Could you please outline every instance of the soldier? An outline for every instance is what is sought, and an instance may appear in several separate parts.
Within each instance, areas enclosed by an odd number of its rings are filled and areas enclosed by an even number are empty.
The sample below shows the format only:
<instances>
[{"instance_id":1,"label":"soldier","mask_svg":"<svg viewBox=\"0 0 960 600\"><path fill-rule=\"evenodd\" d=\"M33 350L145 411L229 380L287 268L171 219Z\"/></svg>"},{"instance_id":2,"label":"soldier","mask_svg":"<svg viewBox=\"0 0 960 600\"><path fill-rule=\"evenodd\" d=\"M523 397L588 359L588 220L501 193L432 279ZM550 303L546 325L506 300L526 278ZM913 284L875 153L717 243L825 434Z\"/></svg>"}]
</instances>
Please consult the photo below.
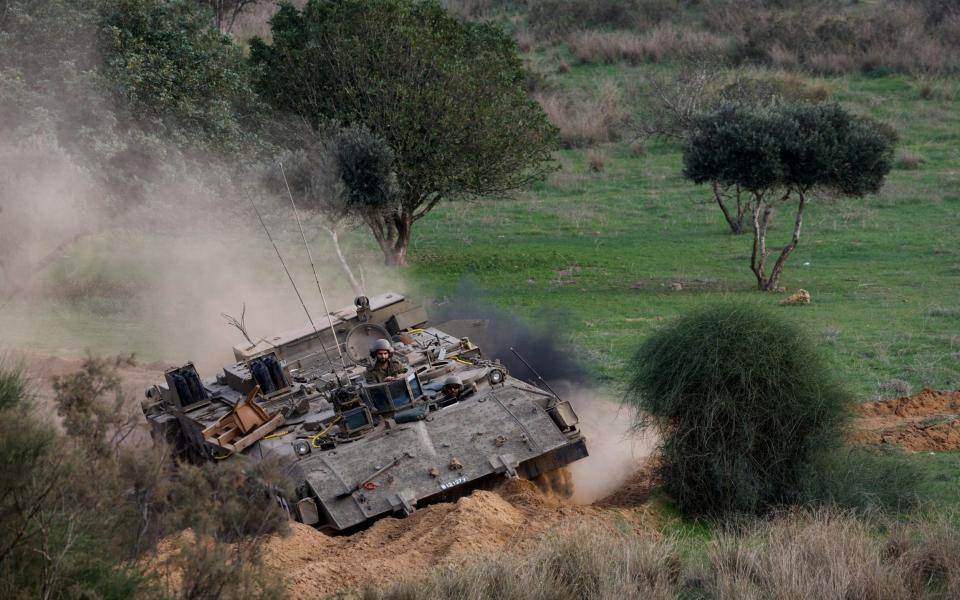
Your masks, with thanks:
<instances>
[{"instance_id":1,"label":"soldier","mask_svg":"<svg viewBox=\"0 0 960 600\"><path fill-rule=\"evenodd\" d=\"M443 400L446 401L458 401L463 392L463 384L461 378L455 375L451 375L445 380L442 388Z\"/></svg>"},{"instance_id":2,"label":"soldier","mask_svg":"<svg viewBox=\"0 0 960 600\"><path fill-rule=\"evenodd\" d=\"M393 351L391 343L388 340L380 338L371 346L370 353L373 363L368 367L365 376L366 383L381 383L397 379L399 375L403 375L406 371L405 367L397 360L392 357Z\"/></svg>"},{"instance_id":3,"label":"soldier","mask_svg":"<svg viewBox=\"0 0 960 600\"><path fill-rule=\"evenodd\" d=\"M472 383L464 385L460 377L453 375L449 375L444 381L441 394L437 398L437 406L444 407L451 405L460 401L477 390L476 386Z\"/></svg>"}]
</instances>

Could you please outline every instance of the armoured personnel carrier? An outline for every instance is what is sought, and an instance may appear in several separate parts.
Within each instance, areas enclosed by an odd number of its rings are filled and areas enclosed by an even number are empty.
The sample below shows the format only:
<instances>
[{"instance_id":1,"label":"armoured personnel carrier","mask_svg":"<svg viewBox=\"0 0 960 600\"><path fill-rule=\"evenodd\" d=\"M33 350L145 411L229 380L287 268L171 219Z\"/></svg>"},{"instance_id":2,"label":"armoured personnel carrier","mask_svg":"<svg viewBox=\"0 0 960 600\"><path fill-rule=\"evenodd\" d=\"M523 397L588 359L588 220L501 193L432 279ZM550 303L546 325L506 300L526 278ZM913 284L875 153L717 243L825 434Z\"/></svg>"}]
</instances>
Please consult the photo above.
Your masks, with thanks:
<instances>
[{"instance_id":1,"label":"armoured personnel carrier","mask_svg":"<svg viewBox=\"0 0 960 600\"><path fill-rule=\"evenodd\" d=\"M419 505L456 498L497 477L535 477L588 455L573 407L552 393L511 376L499 361L487 359L469 337L459 337L428 325L425 310L395 292L357 300L353 305L330 313L307 328L234 347L235 362L210 379L202 380L191 363L165 371L165 382L147 389L143 409L154 435L165 439L183 456L192 460L222 460L243 454L258 459L274 456L286 462L296 491L294 498L277 498L293 517L312 526L340 531L352 529L389 514L409 515ZM374 348L382 345L386 339L403 372L379 384L367 375ZM463 321L449 326L463 330Z\"/></svg>"}]
</instances>

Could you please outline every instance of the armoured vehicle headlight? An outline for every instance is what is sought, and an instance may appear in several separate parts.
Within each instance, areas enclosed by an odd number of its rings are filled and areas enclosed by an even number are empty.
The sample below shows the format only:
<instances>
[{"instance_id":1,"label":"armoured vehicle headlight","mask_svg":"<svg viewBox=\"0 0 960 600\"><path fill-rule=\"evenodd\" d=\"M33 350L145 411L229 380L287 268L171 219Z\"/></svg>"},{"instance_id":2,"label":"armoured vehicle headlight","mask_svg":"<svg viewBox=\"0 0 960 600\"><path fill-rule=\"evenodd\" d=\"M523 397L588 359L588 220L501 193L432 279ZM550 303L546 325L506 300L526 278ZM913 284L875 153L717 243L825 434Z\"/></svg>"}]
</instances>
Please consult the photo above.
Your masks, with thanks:
<instances>
[{"instance_id":1,"label":"armoured vehicle headlight","mask_svg":"<svg viewBox=\"0 0 960 600\"><path fill-rule=\"evenodd\" d=\"M303 456L307 455L311 453L311 446L309 441L305 440L298 440L293 442L293 446L295 453L299 456Z\"/></svg>"},{"instance_id":2,"label":"armoured vehicle headlight","mask_svg":"<svg viewBox=\"0 0 960 600\"><path fill-rule=\"evenodd\" d=\"M504 373L498 369L492 369L488 376L489 380L491 384L495 385L503 382L504 378Z\"/></svg>"}]
</instances>

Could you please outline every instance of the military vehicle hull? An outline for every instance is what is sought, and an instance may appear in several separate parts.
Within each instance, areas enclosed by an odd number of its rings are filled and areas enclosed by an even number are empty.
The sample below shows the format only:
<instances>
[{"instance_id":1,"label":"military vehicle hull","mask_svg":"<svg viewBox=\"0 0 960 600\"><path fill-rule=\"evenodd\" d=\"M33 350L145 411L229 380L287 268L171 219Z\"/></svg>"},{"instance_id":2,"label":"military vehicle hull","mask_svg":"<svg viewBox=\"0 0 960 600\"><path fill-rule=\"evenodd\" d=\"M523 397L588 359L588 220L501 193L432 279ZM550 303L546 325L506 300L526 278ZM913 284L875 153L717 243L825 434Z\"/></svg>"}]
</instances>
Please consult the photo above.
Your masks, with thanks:
<instances>
[{"instance_id":1,"label":"military vehicle hull","mask_svg":"<svg viewBox=\"0 0 960 600\"><path fill-rule=\"evenodd\" d=\"M361 527L384 515L410 515L418 505L457 497L483 483L500 477L535 477L588 455L573 408L550 392L510 376L498 361L488 359L468 338L457 338L427 326L425 313L398 294L385 294L328 315L323 328L302 330L233 349L238 361L210 380L200 380L191 364L167 372L166 384L149 387L143 409L156 435L167 439L183 456L192 460L276 457L289 463L287 471L297 492L293 498L279 498L294 518L311 525L340 531ZM390 382L366 382L369 344L382 336L393 340L394 355L403 363L407 372ZM464 382L463 393L453 398L439 391L443 381L454 374Z\"/></svg>"}]
</instances>

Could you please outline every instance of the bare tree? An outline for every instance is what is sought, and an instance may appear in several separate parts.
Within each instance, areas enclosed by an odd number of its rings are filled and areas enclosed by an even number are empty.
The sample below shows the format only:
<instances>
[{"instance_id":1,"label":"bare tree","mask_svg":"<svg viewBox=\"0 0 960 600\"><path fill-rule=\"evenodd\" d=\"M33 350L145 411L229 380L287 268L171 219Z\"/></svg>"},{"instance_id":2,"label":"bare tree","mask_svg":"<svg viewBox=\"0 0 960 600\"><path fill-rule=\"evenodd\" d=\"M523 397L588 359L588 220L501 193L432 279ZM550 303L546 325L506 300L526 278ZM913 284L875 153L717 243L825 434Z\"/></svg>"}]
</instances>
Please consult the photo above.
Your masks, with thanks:
<instances>
[{"instance_id":1,"label":"bare tree","mask_svg":"<svg viewBox=\"0 0 960 600\"><path fill-rule=\"evenodd\" d=\"M238 17L243 13L254 6L265 0L197 0L197 3L208 8L213 12L213 25L219 30L224 33L230 33Z\"/></svg>"}]
</instances>

